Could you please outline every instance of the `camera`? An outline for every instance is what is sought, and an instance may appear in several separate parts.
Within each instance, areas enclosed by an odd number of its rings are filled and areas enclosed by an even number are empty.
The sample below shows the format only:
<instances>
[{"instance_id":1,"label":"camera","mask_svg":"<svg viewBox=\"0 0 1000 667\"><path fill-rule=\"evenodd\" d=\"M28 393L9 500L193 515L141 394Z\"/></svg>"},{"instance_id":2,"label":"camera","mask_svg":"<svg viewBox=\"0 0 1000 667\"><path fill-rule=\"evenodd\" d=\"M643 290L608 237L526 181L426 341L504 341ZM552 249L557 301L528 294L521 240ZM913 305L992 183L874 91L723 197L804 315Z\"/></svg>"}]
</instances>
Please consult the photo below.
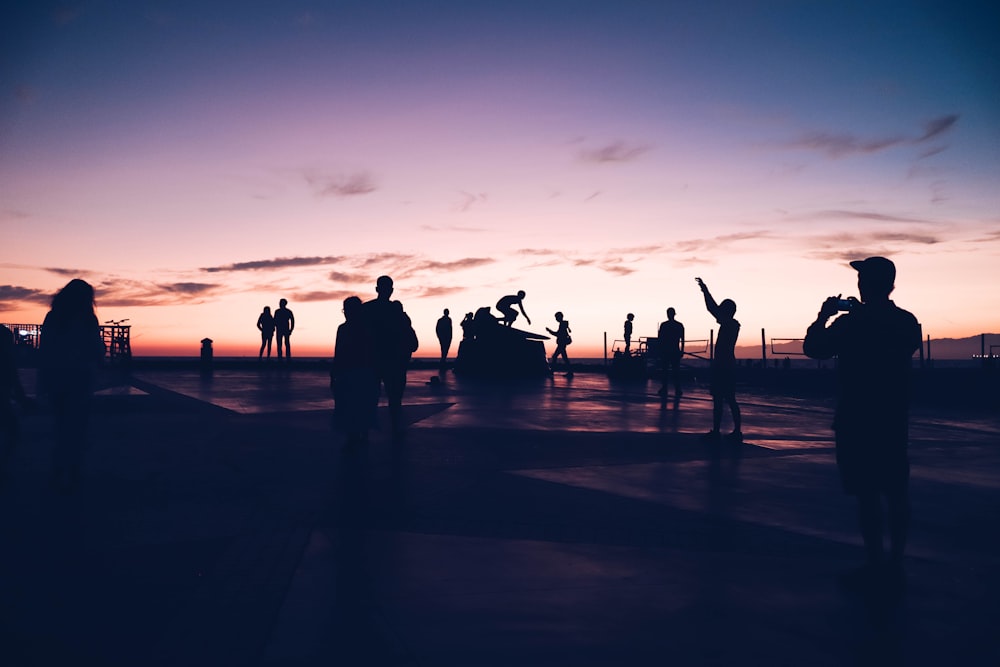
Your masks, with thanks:
<instances>
[{"instance_id":1,"label":"camera","mask_svg":"<svg viewBox=\"0 0 1000 667\"><path fill-rule=\"evenodd\" d=\"M854 299L838 299L838 311L850 311L856 306L858 302Z\"/></svg>"}]
</instances>

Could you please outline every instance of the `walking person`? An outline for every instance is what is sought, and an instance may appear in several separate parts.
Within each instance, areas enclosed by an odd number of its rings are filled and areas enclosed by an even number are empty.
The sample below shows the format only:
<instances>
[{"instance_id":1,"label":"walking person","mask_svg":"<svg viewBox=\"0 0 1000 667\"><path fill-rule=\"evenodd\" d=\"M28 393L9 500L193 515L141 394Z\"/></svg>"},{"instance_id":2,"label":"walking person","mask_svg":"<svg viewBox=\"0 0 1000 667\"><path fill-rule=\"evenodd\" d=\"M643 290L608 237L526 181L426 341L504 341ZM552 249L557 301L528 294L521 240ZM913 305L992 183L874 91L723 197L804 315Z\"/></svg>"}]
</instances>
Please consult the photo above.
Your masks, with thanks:
<instances>
[{"instance_id":1,"label":"walking person","mask_svg":"<svg viewBox=\"0 0 1000 667\"><path fill-rule=\"evenodd\" d=\"M285 352L285 358L290 361L291 357L290 337L294 329L295 323L294 316L291 310L287 308L287 300L283 298L279 300L279 308L275 311L273 319L275 328L277 335L277 356L281 360L283 345Z\"/></svg>"},{"instance_id":2,"label":"walking person","mask_svg":"<svg viewBox=\"0 0 1000 667\"><path fill-rule=\"evenodd\" d=\"M73 279L52 298L51 307L42 324L39 349L40 357L39 373L42 390L48 397L53 412L55 435L51 472L54 485L63 492L72 492L79 485L84 454L88 444L91 396L95 387L97 370L106 352L95 310L94 288L82 279Z\"/></svg>"},{"instance_id":3,"label":"walking person","mask_svg":"<svg viewBox=\"0 0 1000 667\"><path fill-rule=\"evenodd\" d=\"M659 392L661 399L661 409L665 409L668 396L668 384L672 375L674 387L674 402L677 403L683 394L680 384L680 363L684 353L685 343L685 334L684 325L675 318L676 312L673 307L669 307L666 312L668 318L659 326L657 339L661 358L662 383Z\"/></svg>"},{"instance_id":4,"label":"walking person","mask_svg":"<svg viewBox=\"0 0 1000 667\"><path fill-rule=\"evenodd\" d=\"M561 355L567 370L566 377L573 377L573 372L567 354L566 347L572 343L571 332L568 320L564 319L563 312L556 312L554 316L558 324L557 330L553 330L546 327L546 330L556 338L556 347L551 358L550 363L554 369L556 359Z\"/></svg>"},{"instance_id":5,"label":"walking person","mask_svg":"<svg viewBox=\"0 0 1000 667\"><path fill-rule=\"evenodd\" d=\"M267 354L267 358L270 359L271 355L272 342L275 330L275 322L269 306L265 306L257 321L257 327L261 334L262 341L259 353L259 359L262 359L266 347Z\"/></svg>"},{"instance_id":6,"label":"walking person","mask_svg":"<svg viewBox=\"0 0 1000 667\"><path fill-rule=\"evenodd\" d=\"M912 356L921 344L920 326L913 314L898 307L889 297L894 289L896 270L892 261L881 256L849 262L857 272L860 299L841 300L840 295L827 298L823 303L816 319L807 329L803 350L807 356L817 359L837 357L838 391L834 421L836 460L844 492L857 497L860 529L866 555L865 566L847 574L843 582L846 586L867 588L878 584L887 586L891 592L901 592L904 585L903 557L909 531L910 513L909 494L908 425ZM886 562L883 547L883 497L888 516L889 554ZM827 324L841 309L846 312Z\"/></svg>"},{"instance_id":7,"label":"walking person","mask_svg":"<svg viewBox=\"0 0 1000 667\"><path fill-rule=\"evenodd\" d=\"M737 307L732 299L725 299L720 303L716 303L707 286L700 278L695 278L704 296L706 307L720 326L710 367L710 390L713 400L713 429L703 437L708 440L717 440L720 436L720 429L724 406L729 406L734 428L728 437L737 442L742 442L741 417L740 409L735 394L735 348L741 324L734 318Z\"/></svg>"}]
</instances>

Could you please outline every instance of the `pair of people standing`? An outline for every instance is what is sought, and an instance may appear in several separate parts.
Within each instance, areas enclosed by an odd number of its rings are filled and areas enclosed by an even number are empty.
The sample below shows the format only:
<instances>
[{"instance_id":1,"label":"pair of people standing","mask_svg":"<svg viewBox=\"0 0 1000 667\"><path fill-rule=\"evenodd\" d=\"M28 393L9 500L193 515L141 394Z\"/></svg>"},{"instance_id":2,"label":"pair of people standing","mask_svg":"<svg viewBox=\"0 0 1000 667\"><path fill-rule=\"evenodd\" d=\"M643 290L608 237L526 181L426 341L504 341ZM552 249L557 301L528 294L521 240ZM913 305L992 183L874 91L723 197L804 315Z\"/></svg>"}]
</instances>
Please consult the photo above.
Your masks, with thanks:
<instances>
[{"instance_id":1,"label":"pair of people standing","mask_svg":"<svg viewBox=\"0 0 1000 667\"><path fill-rule=\"evenodd\" d=\"M335 400L335 412L338 424L346 433L349 445L366 441L368 431L373 426L381 386L385 387L393 436L398 439L403 433L402 398L406 384L407 367L411 357L418 347L418 340L409 317L404 311L402 303L391 299L394 288L392 277L382 275L376 281L376 298L364 303L355 295L344 300L345 322L338 327L331 373L331 387Z\"/></svg>"},{"instance_id":2,"label":"pair of people standing","mask_svg":"<svg viewBox=\"0 0 1000 667\"><path fill-rule=\"evenodd\" d=\"M279 301L279 307L272 316L270 306L265 306L257 321L257 327L261 334L262 341L259 353L259 359L262 359L266 348L267 356L270 359L272 342L276 332L278 337L277 344L277 355L280 360L284 348L286 358L291 359L290 337L295 325L294 316L291 310L287 308L287 300L283 298Z\"/></svg>"},{"instance_id":3,"label":"pair of people standing","mask_svg":"<svg viewBox=\"0 0 1000 667\"><path fill-rule=\"evenodd\" d=\"M719 439L724 406L729 405L734 427L729 437L738 441L742 440L741 413L735 394L735 348L741 324L735 319L736 303L730 299L724 299L721 303L717 303L706 285L699 277L695 279L702 292L707 309L719 325L719 333L714 349L710 366L710 391L713 401L713 419L712 430L704 435L706 439ZM665 409L668 397L668 387L672 375L675 405L684 394L680 384L680 362L684 354L685 332L683 324L676 319L676 310L671 306L667 311L667 320L660 325L658 332L658 343L661 351L662 385L659 391L661 399L661 409Z\"/></svg>"}]
</instances>

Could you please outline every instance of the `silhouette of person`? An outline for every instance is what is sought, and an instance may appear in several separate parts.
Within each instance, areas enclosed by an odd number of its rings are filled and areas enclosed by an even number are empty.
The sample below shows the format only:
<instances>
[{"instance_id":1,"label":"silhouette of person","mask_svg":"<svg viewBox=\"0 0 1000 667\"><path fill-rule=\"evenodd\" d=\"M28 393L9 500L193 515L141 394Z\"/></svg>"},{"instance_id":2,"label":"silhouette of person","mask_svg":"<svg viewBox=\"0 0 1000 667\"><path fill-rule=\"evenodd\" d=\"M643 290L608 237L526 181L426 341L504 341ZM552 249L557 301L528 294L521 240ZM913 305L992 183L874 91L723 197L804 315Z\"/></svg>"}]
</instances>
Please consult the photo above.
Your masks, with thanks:
<instances>
[{"instance_id":1,"label":"silhouette of person","mask_svg":"<svg viewBox=\"0 0 1000 667\"><path fill-rule=\"evenodd\" d=\"M277 335L277 355L279 359L282 358L282 349L284 344L286 360L290 360L291 356L290 338L295 326L294 316L291 310L287 308L287 300L283 298L279 300L279 307L274 313L273 319L275 328Z\"/></svg>"},{"instance_id":2,"label":"silhouette of person","mask_svg":"<svg viewBox=\"0 0 1000 667\"><path fill-rule=\"evenodd\" d=\"M527 316L523 306L523 300L526 294L523 290L519 290L516 295L508 295L501 298L496 305L497 309L502 315L500 322L506 326L510 327L516 319L519 313L514 308L515 304L529 325L531 324L530 318Z\"/></svg>"},{"instance_id":3,"label":"silhouette of person","mask_svg":"<svg viewBox=\"0 0 1000 667\"><path fill-rule=\"evenodd\" d=\"M53 412L55 431L55 443L52 460L52 481L59 489L66 492L74 490L79 483L83 456L87 443L91 397L95 384L97 369L106 352L95 311L93 286L80 279L73 279L52 298L51 307L42 324L39 349L40 357L39 371L42 390L48 396Z\"/></svg>"},{"instance_id":4,"label":"silhouette of person","mask_svg":"<svg viewBox=\"0 0 1000 667\"><path fill-rule=\"evenodd\" d=\"M857 271L860 300L850 298L845 305L847 312L827 325L827 321L840 310L840 295L825 299L815 321L808 327L803 346L804 353L815 360L837 357L838 389L834 423L837 464L844 491L858 498L860 528L867 556L865 566L845 576L845 584L868 586L879 581L891 585L903 585L902 561L908 535L910 514L909 498L908 419L912 355L921 346L920 325L911 313L896 306L889 297L894 288L896 270L892 261L883 257L871 257L849 263ZM890 542L889 562L883 563L882 496L886 504Z\"/></svg>"},{"instance_id":5,"label":"silhouette of person","mask_svg":"<svg viewBox=\"0 0 1000 667\"><path fill-rule=\"evenodd\" d=\"M568 357L566 347L573 342L570 335L571 331L568 320L565 320L562 312L556 312L554 316L558 324L557 330L553 330L546 327L546 330L556 338L556 347L551 358L550 363L554 366L557 358L562 355L567 371L566 376L571 378L573 374Z\"/></svg>"},{"instance_id":6,"label":"silhouette of person","mask_svg":"<svg viewBox=\"0 0 1000 667\"><path fill-rule=\"evenodd\" d=\"M440 344L441 353L440 366L443 371L446 366L448 352L451 345L453 334L452 322L449 309L445 308L442 316L437 320L436 327L436 334Z\"/></svg>"},{"instance_id":7,"label":"silhouette of person","mask_svg":"<svg viewBox=\"0 0 1000 667\"><path fill-rule=\"evenodd\" d=\"M4 479L8 462L20 439L20 423L13 406L14 401L26 409L31 403L26 395L19 377L15 358L14 335L6 326L0 324L0 484Z\"/></svg>"},{"instance_id":8,"label":"silhouette of person","mask_svg":"<svg viewBox=\"0 0 1000 667\"><path fill-rule=\"evenodd\" d=\"M379 391L376 369L374 343L364 319L364 308L360 297L352 296L343 301L344 322L337 328L333 365L331 371L331 386L334 396L337 425L346 433L348 445L367 442L369 429L374 423Z\"/></svg>"},{"instance_id":9,"label":"silhouette of person","mask_svg":"<svg viewBox=\"0 0 1000 667\"><path fill-rule=\"evenodd\" d=\"M700 278L695 278L704 296L706 307L720 326L710 367L710 392L713 398L713 430L705 434L706 439L715 439L719 437L724 404L729 405L734 427L729 437L736 441L742 441L741 420L740 409L735 396L735 348L741 324L734 317L737 307L735 302L730 299L725 299L720 303L716 303L707 286Z\"/></svg>"},{"instance_id":10,"label":"silhouette of person","mask_svg":"<svg viewBox=\"0 0 1000 667\"><path fill-rule=\"evenodd\" d=\"M463 335L463 340L468 339L472 339L474 336L474 315L472 312L468 312L460 323Z\"/></svg>"},{"instance_id":11,"label":"silhouette of person","mask_svg":"<svg viewBox=\"0 0 1000 667\"><path fill-rule=\"evenodd\" d=\"M675 318L676 311L672 306L666 310L667 320L660 324L657 338L661 356L661 363L662 381L659 393L661 397L661 408L665 408L668 394L668 384L672 374L674 388L674 400L678 401L683 394L680 384L680 363L684 353L685 341L685 332L684 325Z\"/></svg>"},{"instance_id":12,"label":"silhouette of person","mask_svg":"<svg viewBox=\"0 0 1000 667\"><path fill-rule=\"evenodd\" d=\"M269 306L265 306L262 312L258 318L256 326L261 333L262 341L259 353L259 359L263 357L263 354L266 348L268 358L271 357L272 342L275 330L275 322Z\"/></svg>"},{"instance_id":13,"label":"silhouette of person","mask_svg":"<svg viewBox=\"0 0 1000 667\"><path fill-rule=\"evenodd\" d=\"M633 329L634 313L628 313L624 325L625 354L629 354Z\"/></svg>"},{"instance_id":14,"label":"silhouette of person","mask_svg":"<svg viewBox=\"0 0 1000 667\"><path fill-rule=\"evenodd\" d=\"M394 290L392 277L384 275L378 278L376 284L377 297L365 303L363 311L368 329L375 346L375 361L377 380L385 389L389 406L390 419L394 436L401 437L404 427L402 417L402 397L405 389L407 369L412 353L418 348L418 342L410 320L399 301L392 301L391 296Z\"/></svg>"}]
</instances>

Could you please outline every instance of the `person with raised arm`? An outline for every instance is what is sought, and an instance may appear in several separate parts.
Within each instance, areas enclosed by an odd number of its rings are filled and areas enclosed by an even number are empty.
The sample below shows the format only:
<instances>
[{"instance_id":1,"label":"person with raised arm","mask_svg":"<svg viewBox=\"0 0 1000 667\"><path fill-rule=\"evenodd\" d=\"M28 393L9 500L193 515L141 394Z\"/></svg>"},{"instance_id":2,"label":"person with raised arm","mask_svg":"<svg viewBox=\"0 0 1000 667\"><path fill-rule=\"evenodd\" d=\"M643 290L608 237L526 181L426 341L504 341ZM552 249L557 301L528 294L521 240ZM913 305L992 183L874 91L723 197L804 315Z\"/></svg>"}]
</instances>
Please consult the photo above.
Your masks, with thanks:
<instances>
[{"instance_id":1,"label":"person with raised arm","mask_svg":"<svg viewBox=\"0 0 1000 667\"><path fill-rule=\"evenodd\" d=\"M704 436L706 440L715 440L719 438L724 406L729 405L734 427L728 438L738 442L742 441L741 418L740 408L735 396L735 348L741 324L734 318L737 307L734 301L727 298L720 303L716 302L708 287L700 277L695 279L702 292L708 310L720 326L710 366L710 390L713 400L713 429Z\"/></svg>"}]
</instances>

